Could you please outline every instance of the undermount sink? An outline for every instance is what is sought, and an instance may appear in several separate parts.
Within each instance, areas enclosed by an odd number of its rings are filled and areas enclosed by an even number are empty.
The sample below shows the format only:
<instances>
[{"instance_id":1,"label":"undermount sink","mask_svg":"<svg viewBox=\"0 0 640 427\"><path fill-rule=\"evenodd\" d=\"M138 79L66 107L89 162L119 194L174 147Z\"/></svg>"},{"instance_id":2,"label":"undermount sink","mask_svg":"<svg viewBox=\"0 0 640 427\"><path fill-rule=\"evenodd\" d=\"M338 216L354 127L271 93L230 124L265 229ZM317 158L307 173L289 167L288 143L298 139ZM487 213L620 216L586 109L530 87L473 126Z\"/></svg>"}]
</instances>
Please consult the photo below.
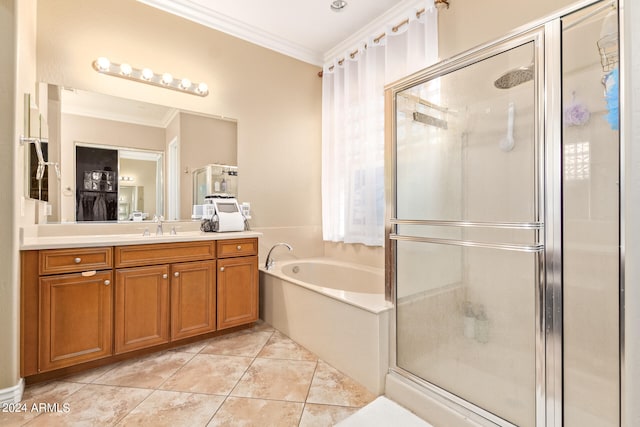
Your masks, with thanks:
<instances>
[{"instance_id":1,"label":"undermount sink","mask_svg":"<svg viewBox=\"0 0 640 427\"><path fill-rule=\"evenodd\" d=\"M148 238L155 238L178 237L182 237L197 236L201 234L201 231L183 231L175 230L172 234L171 230L163 230L163 234L157 234L149 228L149 234L142 234L138 236Z\"/></svg>"}]
</instances>

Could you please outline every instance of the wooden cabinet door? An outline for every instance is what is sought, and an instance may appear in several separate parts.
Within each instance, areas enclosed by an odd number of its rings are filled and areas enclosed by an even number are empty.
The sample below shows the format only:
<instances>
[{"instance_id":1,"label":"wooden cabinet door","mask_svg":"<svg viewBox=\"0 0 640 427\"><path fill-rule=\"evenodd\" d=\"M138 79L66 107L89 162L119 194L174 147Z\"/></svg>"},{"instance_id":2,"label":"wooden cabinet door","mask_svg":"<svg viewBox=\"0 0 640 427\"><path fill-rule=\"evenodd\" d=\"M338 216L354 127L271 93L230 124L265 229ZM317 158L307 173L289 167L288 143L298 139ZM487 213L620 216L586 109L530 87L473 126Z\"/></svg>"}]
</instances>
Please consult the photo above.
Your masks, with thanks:
<instances>
[{"instance_id":1,"label":"wooden cabinet door","mask_svg":"<svg viewBox=\"0 0 640 427\"><path fill-rule=\"evenodd\" d=\"M118 354L169 342L169 266L164 264L159 266L119 269L116 273L115 306L115 353Z\"/></svg>"},{"instance_id":2,"label":"wooden cabinet door","mask_svg":"<svg viewBox=\"0 0 640 427\"><path fill-rule=\"evenodd\" d=\"M258 319L258 257L254 256L220 259L217 263L217 318L218 330L253 322Z\"/></svg>"},{"instance_id":3,"label":"wooden cabinet door","mask_svg":"<svg viewBox=\"0 0 640 427\"><path fill-rule=\"evenodd\" d=\"M79 273L39 278L40 319L39 324L39 370L43 372L109 356L112 354L112 326L113 304L112 271L105 271L86 277Z\"/></svg>"},{"instance_id":4,"label":"wooden cabinet door","mask_svg":"<svg viewBox=\"0 0 640 427\"><path fill-rule=\"evenodd\" d=\"M172 264L171 269L171 339L175 340L214 331L216 327L216 265L215 261L205 261L201 262L195 262Z\"/></svg>"}]
</instances>

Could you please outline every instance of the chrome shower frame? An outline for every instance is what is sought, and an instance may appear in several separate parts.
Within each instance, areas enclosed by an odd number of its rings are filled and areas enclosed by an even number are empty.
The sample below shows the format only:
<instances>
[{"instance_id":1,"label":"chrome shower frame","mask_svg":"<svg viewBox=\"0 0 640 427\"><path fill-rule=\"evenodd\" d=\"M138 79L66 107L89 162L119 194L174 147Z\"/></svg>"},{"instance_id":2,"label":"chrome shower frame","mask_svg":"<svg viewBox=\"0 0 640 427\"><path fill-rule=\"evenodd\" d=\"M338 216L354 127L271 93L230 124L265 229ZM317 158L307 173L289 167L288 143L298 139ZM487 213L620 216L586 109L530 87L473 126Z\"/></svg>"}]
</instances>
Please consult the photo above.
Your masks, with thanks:
<instances>
[{"instance_id":1,"label":"chrome shower frame","mask_svg":"<svg viewBox=\"0 0 640 427\"><path fill-rule=\"evenodd\" d=\"M543 225L536 229L537 240L544 242L544 250L538 258L535 323L536 373L536 427L561 426L563 422L563 387L562 262L562 150L562 123L557 118L562 116L561 34L561 21L562 17L599 3L606 5L616 4L615 0L589 0L580 2L526 26L521 27L494 42L482 45L386 86L385 91L385 182L386 193L385 228L386 299L396 304L396 241L394 237L399 220L395 211L397 190L396 185L396 94L417 84L436 78L515 47L533 41L535 49L535 109L536 119L535 140L537 156L535 183L536 187L535 222ZM389 375L471 420L483 425L513 426L509 422L399 367L397 363L397 322L394 308L390 328L390 366ZM622 336L624 329L624 305L620 305L620 360L624 359L624 343ZM622 267L620 282L621 292L624 283ZM472 223L461 223L456 226L478 226ZM624 406L624 394L620 394Z\"/></svg>"}]
</instances>

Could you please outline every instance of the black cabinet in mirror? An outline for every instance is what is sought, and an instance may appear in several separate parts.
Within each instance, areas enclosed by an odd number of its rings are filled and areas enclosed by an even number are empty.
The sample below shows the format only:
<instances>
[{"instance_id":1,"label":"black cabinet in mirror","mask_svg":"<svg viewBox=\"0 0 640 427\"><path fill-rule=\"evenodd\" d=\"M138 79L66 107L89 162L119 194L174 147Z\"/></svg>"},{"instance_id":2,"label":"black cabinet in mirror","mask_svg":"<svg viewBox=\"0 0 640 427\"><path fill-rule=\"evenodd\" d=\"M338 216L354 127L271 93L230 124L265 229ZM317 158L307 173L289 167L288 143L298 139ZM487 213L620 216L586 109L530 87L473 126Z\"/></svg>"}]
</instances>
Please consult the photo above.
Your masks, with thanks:
<instances>
[{"instance_id":1,"label":"black cabinet in mirror","mask_svg":"<svg viewBox=\"0 0 640 427\"><path fill-rule=\"evenodd\" d=\"M76 221L116 221L118 217L118 150L76 146Z\"/></svg>"}]
</instances>

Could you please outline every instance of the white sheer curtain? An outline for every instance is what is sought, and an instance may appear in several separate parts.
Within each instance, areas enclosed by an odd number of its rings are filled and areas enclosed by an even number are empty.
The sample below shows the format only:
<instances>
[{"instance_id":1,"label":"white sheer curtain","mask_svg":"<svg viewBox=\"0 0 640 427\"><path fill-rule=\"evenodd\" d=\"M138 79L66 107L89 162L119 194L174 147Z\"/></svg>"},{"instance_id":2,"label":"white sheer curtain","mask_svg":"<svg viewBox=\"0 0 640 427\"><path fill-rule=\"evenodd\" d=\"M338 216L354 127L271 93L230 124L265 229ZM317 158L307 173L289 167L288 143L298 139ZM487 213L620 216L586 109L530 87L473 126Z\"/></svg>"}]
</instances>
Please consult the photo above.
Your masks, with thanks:
<instances>
[{"instance_id":1,"label":"white sheer curtain","mask_svg":"<svg viewBox=\"0 0 640 427\"><path fill-rule=\"evenodd\" d=\"M437 60L437 13L433 5L433 0L424 0L425 12L417 18L415 9L407 12L408 24L401 26L396 33L390 28L398 23L393 21L385 31L386 36L377 44L371 39L358 48L358 53L353 58L347 53L341 65L337 60L324 66L323 74L322 196L323 240L379 246L384 243L384 85L425 67Z\"/></svg>"}]
</instances>

